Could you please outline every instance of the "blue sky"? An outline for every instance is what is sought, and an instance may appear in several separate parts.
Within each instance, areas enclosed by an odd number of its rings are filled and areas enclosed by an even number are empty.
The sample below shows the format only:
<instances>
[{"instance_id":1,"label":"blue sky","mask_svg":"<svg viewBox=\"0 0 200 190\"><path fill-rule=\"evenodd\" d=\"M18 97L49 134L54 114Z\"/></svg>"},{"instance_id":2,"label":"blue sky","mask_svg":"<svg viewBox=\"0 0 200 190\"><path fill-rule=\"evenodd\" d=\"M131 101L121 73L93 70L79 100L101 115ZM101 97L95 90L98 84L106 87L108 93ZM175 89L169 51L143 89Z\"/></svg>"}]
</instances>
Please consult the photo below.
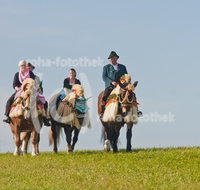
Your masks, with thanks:
<instances>
[{"instance_id":1,"label":"blue sky","mask_svg":"<svg viewBox=\"0 0 200 190\"><path fill-rule=\"evenodd\" d=\"M132 143L134 148L149 147L188 146L200 146L199 114L200 100L199 74L200 48L200 14L199 10L200 2L195 0L189 1L157 1L112 1L97 1L87 0L83 1L4 1L0 1L0 35L1 69L0 82L1 88L0 99L1 103L0 116L0 152L13 152L14 144L9 126L2 122L5 102L14 91L12 87L13 76L18 70L18 62L22 59L35 59L40 58L54 60L59 56L64 59L70 58L75 59L82 57L93 59L101 58L104 64L108 64L107 58L111 50L115 50L120 56L119 63L125 64L133 80L139 80L139 85L135 91L142 111L146 114L156 113L163 114L172 113L175 117L175 122L141 122L134 126ZM77 73L85 76L88 80L88 88L92 97L90 102L92 113L91 118L92 128L83 130L75 149L102 149L102 144L99 143L101 132L101 126L97 119L97 97L100 91L105 87L101 77L102 73L102 67L75 67ZM64 78L68 75L69 67L41 67L35 69L36 74L42 74L44 86L44 94L47 100L58 89L62 88ZM48 147L47 128L42 127L40 148L43 152L53 149ZM120 148L125 148L125 128L122 128L120 138ZM66 143L64 137L59 147L61 151L66 149Z\"/></svg>"}]
</instances>

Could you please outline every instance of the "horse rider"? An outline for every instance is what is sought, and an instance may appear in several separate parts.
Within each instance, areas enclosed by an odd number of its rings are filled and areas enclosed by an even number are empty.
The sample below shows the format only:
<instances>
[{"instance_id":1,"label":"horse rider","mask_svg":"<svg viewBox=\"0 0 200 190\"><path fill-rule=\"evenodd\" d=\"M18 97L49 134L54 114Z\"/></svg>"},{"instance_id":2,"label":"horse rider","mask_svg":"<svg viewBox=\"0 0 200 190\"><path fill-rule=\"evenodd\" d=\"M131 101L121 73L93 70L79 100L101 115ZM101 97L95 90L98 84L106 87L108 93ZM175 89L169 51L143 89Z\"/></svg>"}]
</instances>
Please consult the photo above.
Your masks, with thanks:
<instances>
[{"instance_id":1,"label":"horse rider","mask_svg":"<svg viewBox=\"0 0 200 190\"><path fill-rule=\"evenodd\" d=\"M66 95L70 93L71 91L72 86L75 84L80 84L81 86L81 82L76 78L76 70L73 68L72 67L69 71L69 77L65 79L64 78L63 86L65 94Z\"/></svg>"},{"instance_id":2,"label":"horse rider","mask_svg":"<svg viewBox=\"0 0 200 190\"><path fill-rule=\"evenodd\" d=\"M111 52L108 58L110 63L104 66L103 68L103 72L102 77L105 83L105 89L104 94L102 100L101 109L101 113L100 117L102 117L104 112L107 99L111 92L117 85L121 77L125 74L127 74L127 70L125 65L120 64L116 61L120 58L119 57L115 51L111 51Z\"/></svg>"},{"instance_id":3,"label":"horse rider","mask_svg":"<svg viewBox=\"0 0 200 190\"><path fill-rule=\"evenodd\" d=\"M76 70L74 68L70 68L69 73L69 77L65 78L63 84L63 90L61 91L59 96L56 101L56 109L58 106L60 101L63 100L66 96L67 95L71 93L72 86L76 84L80 84L81 86L81 82L76 78Z\"/></svg>"},{"instance_id":4,"label":"horse rider","mask_svg":"<svg viewBox=\"0 0 200 190\"><path fill-rule=\"evenodd\" d=\"M43 91L42 82L38 76L36 75L35 74L35 78L34 82L36 87L38 87L37 91L41 94L43 94ZM35 68L36 67L29 62L27 65L27 67L29 70L29 71L33 72L33 71Z\"/></svg>"},{"instance_id":5,"label":"horse rider","mask_svg":"<svg viewBox=\"0 0 200 190\"><path fill-rule=\"evenodd\" d=\"M13 94L8 100L6 104L5 115L6 117L7 118L2 121L8 123L12 122L11 121L11 117L10 119L9 114L11 107L12 104L17 93L18 95L20 91L20 88L24 80L28 78L32 78L34 81L35 77L36 76L32 73L34 72L29 71L27 67L27 64L25 60L21 60L18 65L19 69L20 69L19 72L17 72L14 76L13 83L13 87L15 90L15 92Z\"/></svg>"},{"instance_id":6,"label":"horse rider","mask_svg":"<svg viewBox=\"0 0 200 190\"><path fill-rule=\"evenodd\" d=\"M43 90L42 83L40 80L40 79L36 74L35 77L35 85L38 89L37 90L41 95L43 94ZM30 63L28 63L27 67L31 73L32 71L33 73L33 71L35 68L35 66ZM50 124L48 119L45 117L43 117L43 122L45 126L49 126L52 124ZM48 103L46 100L44 106L45 112L47 115Z\"/></svg>"},{"instance_id":7,"label":"horse rider","mask_svg":"<svg viewBox=\"0 0 200 190\"><path fill-rule=\"evenodd\" d=\"M101 111L100 117L102 118L104 112L107 99L111 92L117 85L118 84L120 79L124 74L128 74L127 71L126 66L118 63L117 61L119 58L119 57L115 51L111 51L111 52L108 58L110 63L104 66L103 68L103 72L102 77L105 83L105 89L104 94L102 98ZM138 110L138 116L142 116L142 112Z\"/></svg>"}]
</instances>

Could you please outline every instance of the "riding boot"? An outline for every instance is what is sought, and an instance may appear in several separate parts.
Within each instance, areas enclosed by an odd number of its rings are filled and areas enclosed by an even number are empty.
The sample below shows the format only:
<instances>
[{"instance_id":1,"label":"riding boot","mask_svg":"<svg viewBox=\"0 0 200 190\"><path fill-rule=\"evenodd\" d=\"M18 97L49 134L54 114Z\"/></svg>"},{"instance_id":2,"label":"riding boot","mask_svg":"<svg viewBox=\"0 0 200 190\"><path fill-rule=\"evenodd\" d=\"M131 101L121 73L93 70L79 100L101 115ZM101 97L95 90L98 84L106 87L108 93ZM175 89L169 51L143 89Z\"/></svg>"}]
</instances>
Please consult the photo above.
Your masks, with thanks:
<instances>
[{"instance_id":1,"label":"riding boot","mask_svg":"<svg viewBox=\"0 0 200 190\"><path fill-rule=\"evenodd\" d=\"M50 122L49 121L46 117L43 117L43 122L45 126L51 126Z\"/></svg>"},{"instance_id":2,"label":"riding boot","mask_svg":"<svg viewBox=\"0 0 200 190\"><path fill-rule=\"evenodd\" d=\"M6 104L5 115L6 117L7 118L2 121L9 124L10 122L11 124L11 118L9 116L10 111L12 103L13 103L15 95L15 92L8 100Z\"/></svg>"},{"instance_id":3,"label":"riding boot","mask_svg":"<svg viewBox=\"0 0 200 190\"><path fill-rule=\"evenodd\" d=\"M137 110L137 113L138 117L142 117L143 115L143 113L141 111Z\"/></svg>"},{"instance_id":4,"label":"riding boot","mask_svg":"<svg viewBox=\"0 0 200 190\"><path fill-rule=\"evenodd\" d=\"M11 119L8 115L7 118L2 121L9 124L10 122L11 124Z\"/></svg>"},{"instance_id":5,"label":"riding boot","mask_svg":"<svg viewBox=\"0 0 200 190\"><path fill-rule=\"evenodd\" d=\"M103 116L105 109L105 104L101 104L101 112L100 117L102 120Z\"/></svg>"}]
</instances>

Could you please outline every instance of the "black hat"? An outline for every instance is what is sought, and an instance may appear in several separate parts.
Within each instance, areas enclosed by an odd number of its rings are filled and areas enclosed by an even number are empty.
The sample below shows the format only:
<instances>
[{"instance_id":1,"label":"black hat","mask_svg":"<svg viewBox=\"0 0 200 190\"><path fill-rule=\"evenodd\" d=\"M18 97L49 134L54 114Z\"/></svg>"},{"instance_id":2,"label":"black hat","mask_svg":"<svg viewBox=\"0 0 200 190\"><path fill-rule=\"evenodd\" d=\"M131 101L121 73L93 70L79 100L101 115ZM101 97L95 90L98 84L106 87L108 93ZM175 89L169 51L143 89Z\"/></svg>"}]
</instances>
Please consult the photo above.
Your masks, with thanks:
<instances>
[{"instance_id":1,"label":"black hat","mask_svg":"<svg viewBox=\"0 0 200 190\"><path fill-rule=\"evenodd\" d=\"M34 69L35 69L35 65L34 67L29 61L28 66L33 68Z\"/></svg>"},{"instance_id":2,"label":"black hat","mask_svg":"<svg viewBox=\"0 0 200 190\"><path fill-rule=\"evenodd\" d=\"M119 58L119 57L116 53L115 51L111 51L111 52L108 58L109 59L113 57L115 57Z\"/></svg>"}]
</instances>

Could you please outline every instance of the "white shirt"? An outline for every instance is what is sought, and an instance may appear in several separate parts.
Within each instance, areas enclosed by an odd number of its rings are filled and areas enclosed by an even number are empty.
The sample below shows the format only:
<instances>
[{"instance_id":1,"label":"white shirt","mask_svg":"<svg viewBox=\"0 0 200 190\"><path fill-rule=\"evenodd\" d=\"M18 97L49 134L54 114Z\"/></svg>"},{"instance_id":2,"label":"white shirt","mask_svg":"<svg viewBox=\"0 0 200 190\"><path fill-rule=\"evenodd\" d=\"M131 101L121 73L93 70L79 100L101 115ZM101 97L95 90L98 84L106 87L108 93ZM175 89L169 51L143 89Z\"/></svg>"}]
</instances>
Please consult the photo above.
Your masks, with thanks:
<instances>
[{"instance_id":1,"label":"white shirt","mask_svg":"<svg viewBox=\"0 0 200 190\"><path fill-rule=\"evenodd\" d=\"M118 64L112 66L115 68L113 69L118 70Z\"/></svg>"}]
</instances>

